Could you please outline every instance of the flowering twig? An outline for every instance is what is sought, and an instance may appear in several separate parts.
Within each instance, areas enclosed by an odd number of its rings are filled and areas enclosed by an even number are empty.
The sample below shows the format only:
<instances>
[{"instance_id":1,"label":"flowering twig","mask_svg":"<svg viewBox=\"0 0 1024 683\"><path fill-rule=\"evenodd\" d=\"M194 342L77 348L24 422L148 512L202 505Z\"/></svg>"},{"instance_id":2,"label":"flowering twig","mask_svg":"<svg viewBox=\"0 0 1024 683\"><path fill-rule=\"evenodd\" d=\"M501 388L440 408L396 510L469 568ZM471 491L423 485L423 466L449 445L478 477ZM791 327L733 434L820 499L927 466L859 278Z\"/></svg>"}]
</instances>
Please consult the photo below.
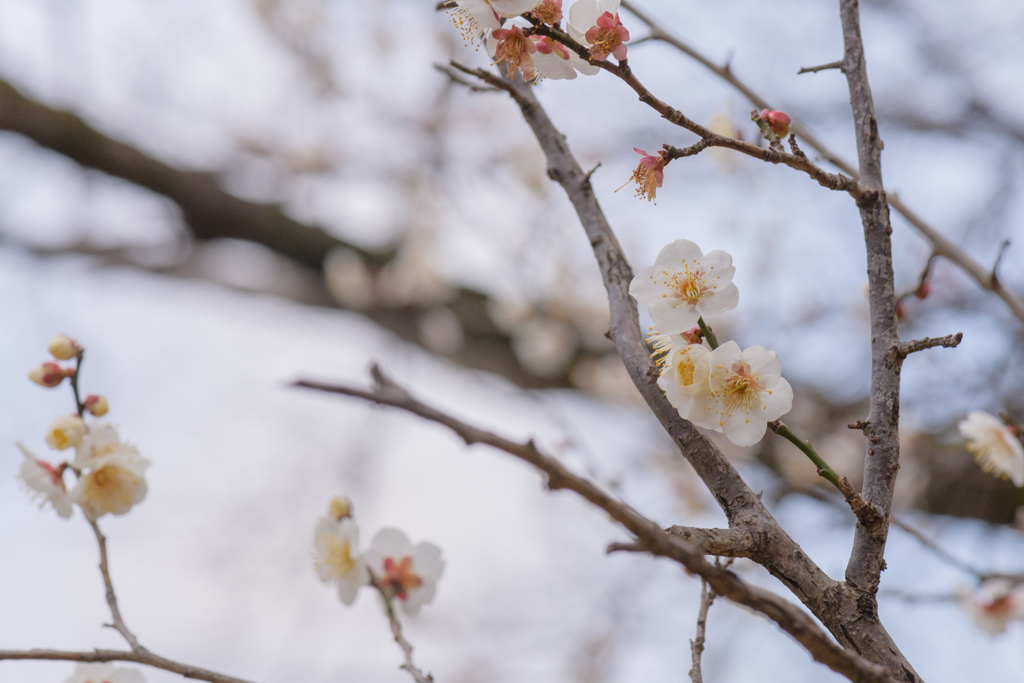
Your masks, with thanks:
<instances>
[{"instance_id":1,"label":"flowering twig","mask_svg":"<svg viewBox=\"0 0 1024 683\"><path fill-rule=\"evenodd\" d=\"M806 613L773 593L747 583L729 571L708 562L699 549L668 534L656 524L606 492L587 479L574 474L557 460L541 452L532 440L518 443L471 425L419 401L384 375L378 366L371 369L377 387L370 391L350 386L308 381L295 382L295 386L344 395L398 408L448 427L468 445L483 443L499 449L532 465L547 476L547 488L571 490L602 510L632 533L647 552L674 560L705 579L715 592L767 616L804 646L816 660L855 681L893 682L888 671L855 653L837 646Z\"/></svg>"},{"instance_id":2,"label":"flowering twig","mask_svg":"<svg viewBox=\"0 0 1024 683\"><path fill-rule=\"evenodd\" d=\"M392 633L395 641L403 652L405 661L400 667L411 675L417 683L434 683L433 675L424 672L415 665L412 657L413 647L404 636L402 626L394 608L392 593L383 587L374 574L370 571L370 585L378 591L382 597Z\"/></svg>"},{"instance_id":3,"label":"flowering twig","mask_svg":"<svg viewBox=\"0 0 1024 683\"><path fill-rule=\"evenodd\" d=\"M1024 298L1006 287L996 278L991 277L991 272L905 205L895 193L887 193L888 204L899 213L930 242L935 253L948 259L957 265L984 289L992 292L1001 298L1018 320L1024 323ZM669 44L693 59L730 84L759 109L771 108L768 102L734 75L728 64L718 65L687 43L673 35L629 0L623 0L621 5L650 28L652 39ZM859 177L856 169L833 152L804 125L794 118L792 125L794 132L827 161L856 181Z\"/></svg>"},{"instance_id":4,"label":"flowering twig","mask_svg":"<svg viewBox=\"0 0 1024 683\"><path fill-rule=\"evenodd\" d=\"M99 568L103 578L105 589L105 597L111 613L112 621L108 626L119 632L129 644L133 652L146 652L145 648L140 645L137 638L127 627L121 615L109 571L106 540L95 520L88 520L96 537L99 548L100 556Z\"/></svg>"}]
</instances>

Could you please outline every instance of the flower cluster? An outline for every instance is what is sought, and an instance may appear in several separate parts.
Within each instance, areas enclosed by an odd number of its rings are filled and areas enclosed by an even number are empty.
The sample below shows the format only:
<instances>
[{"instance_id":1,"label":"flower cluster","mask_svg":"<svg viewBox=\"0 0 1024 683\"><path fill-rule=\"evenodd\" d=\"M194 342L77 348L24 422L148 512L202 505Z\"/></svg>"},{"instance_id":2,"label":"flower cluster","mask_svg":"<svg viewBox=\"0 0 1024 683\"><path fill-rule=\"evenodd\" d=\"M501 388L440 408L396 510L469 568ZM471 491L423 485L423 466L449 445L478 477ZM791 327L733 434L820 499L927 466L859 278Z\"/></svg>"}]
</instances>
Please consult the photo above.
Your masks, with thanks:
<instances>
[{"instance_id":1,"label":"flower cluster","mask_svg":"<svg viewBox=\"0 0 1024 683\"><path fill-rule=\"evenodd\" d=\"M21 443L16 443L24 457L20 470L20 480L44 503L49 502L60 517L69 519L73 510L73 504L77 504L88 519L94 520L106 514L122 515L144 499L148 488L143 474L150 463L132 445L122 442L115 428L105 421L85 422L86 415L100 417L106 414L109 408L106 398L99 395L89 395L82 401L79 396L78 377L85 351L75 340L60 334L49 345L50 352L57 361L76 360L75 367L63 367L51 361L42 363L29 373L30 379L44 387L54 388L68 378L73 392L77 413L57 415L44 437L49 447L60 452L75 448L75 458L55 465L40 459ZM64 475L69 469L78 479L69 493L66 486Z\"/></svg>"},{"instance_id":2,"label":"flower cluster","mask_svg":"<svg viewBox=\"0 0 1024 683\"><path fill-rule=\"evenodd\" d=\"M1019 437L1019 430L1016 425L999 419L985 412L976 410L968 413L967 418L957 424L961 435L967 439L967 448L984 471L1011 481L1015 486L1024 487L1024 448Z\"/></svg>"},{"instance_id":3,"label":"flower cluster","mask_svg":"<svg viewBox=\"0 0 1024 683\"><path fill-rule=\"evenodd\" d=\"M422 606L430 602L435 595L437 582L443 572L445 564L439 547L429 542L422 542L414 546L402 531L387 527L378 531L365 552L360 552L359 529L352 515L352 507L348 499L337 497L330 502L328 516L318 519L314 533L313 565L321 581L336 586L341 601L347 605L353 604L362 585L371 585L378 590L388 603L398 599L404 612L415 616Z\"/></svg>"},{"instance_id":4,"label":"flower cluster","mask_svg":"<svg viewBox=\"0 0 1024 683\"><path fill-rule=\"evenodd\" d=\"M768 424L792 409L793 389L782 376L778 355L758 345L743 350L733 341L713 346L703 336L703 317L735 308L738 302L738 290L732 281L735 271L730 254L717 250L704 254L696 244L688 240L677 240L662 249L653 265L643 269L632 281L629 292L639 303L646 306L660 334L653 334L652 341L661 372L658 383L681 416L707 429L723 432L730 441L741 446L752 446L763 437Z\"/></svg>"},{"instance_id":5,"label":"flower cluster","mask_svg":"<svg viewBox=\"0 0 1024 683\"><path fill-rule=\"evenodd\" d=\"M483 37L489 56L498 64L502 65L510 79L517 71L528 81L540 77L555 80L576 78L577 74L594 75L601 69L595 62L601 62L612 56L621 61L626 59L628 32L618 17L619 0L578 0L569 8L565 31L576 44L570 47L549 36L535 33L537 26L546 27L561 33L564 14L561 0L457 0L451 17L468 41ZM587 50L587 60L580 56L583 49Z\"/></svg>"}]
</instances>

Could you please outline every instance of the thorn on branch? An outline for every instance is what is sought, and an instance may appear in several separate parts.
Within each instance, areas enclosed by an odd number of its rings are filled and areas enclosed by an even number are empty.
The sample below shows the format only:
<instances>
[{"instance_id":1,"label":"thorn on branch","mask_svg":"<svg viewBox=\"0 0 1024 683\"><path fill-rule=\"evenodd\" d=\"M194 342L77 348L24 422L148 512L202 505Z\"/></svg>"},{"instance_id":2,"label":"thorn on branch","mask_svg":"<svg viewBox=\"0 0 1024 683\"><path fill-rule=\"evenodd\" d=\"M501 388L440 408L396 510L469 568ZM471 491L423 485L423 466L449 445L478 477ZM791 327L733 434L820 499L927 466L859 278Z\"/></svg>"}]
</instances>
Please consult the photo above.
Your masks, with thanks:
<instances>
[{"instance_id":1,"label":"thorn on branch","mask_svg":"<svg viewBox=\"0 0 1024 683\"><path fill-rule=\"evenodd\" d=\"M997 272L1005 252L1010 244L1010 240L1006 239L1001 244L990 274L990 286L994 287L998 281L998 277Z\"/></svg>"},{"instance_id":2,"label":"thorn on branch","mask_svg":"<svg viewBox=\"0 0 1024 683\"><path fill-rule=\"evenodd\" d=\"M845 73L843 61L842 60L811 67L802 67L797 73L797 75L808 73L816 73L825 70L836 69Z\"/></svg>"},{"instance_id":3,"label":"thorn on branch","mask_svg":"<svg viewBox=\"0 0 1024 683\"><path fill-rule=\"evenodd\" d=\"M895 345L894 349L897 355L900 360L905 359L909 354L926 349L935 347L954 348L959 345L963 337L962 332L957 333L938 338L932 338L926 337L920 340L916 340L907 342L901 342Z\"/></svg>"},{"instance_id":4,"label":"thorn on branch","mask_svg":"<svg viewBox=\"0 0 1024 683\"><path fill-rule=\"evenodd\" d=\"M583 183L589 183L592 176L601 165L601 162L598 162L592 169L585 174L583 181Z\"/></svg>"}]
</instances>

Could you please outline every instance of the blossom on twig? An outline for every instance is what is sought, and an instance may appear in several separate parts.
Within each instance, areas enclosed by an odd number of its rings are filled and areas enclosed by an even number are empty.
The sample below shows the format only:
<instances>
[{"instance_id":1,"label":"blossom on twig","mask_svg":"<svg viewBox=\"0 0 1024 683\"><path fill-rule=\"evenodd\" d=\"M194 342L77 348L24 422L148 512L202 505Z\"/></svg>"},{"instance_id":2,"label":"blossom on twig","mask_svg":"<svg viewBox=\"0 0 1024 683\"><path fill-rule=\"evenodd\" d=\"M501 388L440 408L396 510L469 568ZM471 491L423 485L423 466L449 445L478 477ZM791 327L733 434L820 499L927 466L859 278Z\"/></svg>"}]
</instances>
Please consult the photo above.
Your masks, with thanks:
<instances>
[{"instance_id":1,"label":"blossom on twig","mask_svg":"<svg viewBox=\"0 0 1024 683\"><path fill-rule=\"evenodd\" d=\"M453 23L460 30L467 41L475 41L483 34L487 34L501 27L500 18L504 17L509 18L518 16L532 9L537 4L538 0L456 0L456 8L450 12Z\"/></svg>"},{"instance_id":2,"label":"blossom on twig","mask_svg":"<svg viewBox=\"0 0 1024 683\"><path fill-rule=\"evenodd\" d=\"M789 383L781 375L781 367L776 353L761 346L752 346L742 351L736 342L728 340L695 365L694 375L708 372L708 385L702 385L692 398L689 419L700 426L710 429L721 430L732 443L741 446L755 445L764 435L768 422L778 419L792 408L793 392Z\"/></svg>"},{"instance_id":3,"label":"blossom on twig","mask_svg":"<svg viewBox=\"0 0 1024 683\"><path fill-rule=\"evenodd\" d=\"M359 551L359 529L355 521L346 516L339 519L324 517L317 521L314 534L314 567L321 581L336 586L340 600L346 605L352 605L360 588L368 583L369 579L366 564ZM332 517L336 510L332 499L331 509Z\"/></svg>"},{"instance_id":4,"label":"blossom on twig","mask_svg":"<svg viewBox=\"0 0 1024 683\"><path fill-rule=\"evenodd\" d=\"M596 60L605 60L610 54L620 61L626 59L627 48L624 42L629 40L629 32L621 23L618 16L619 0L577 0L570 9L568 26L569 34L580 43L590 48L590 56Z\"/></svg>"},{"instance_id":5,"label":"blossom on twig","mask_svg":"<svg viewBox=\"0 0 1024 683\"><path fill-rule=\"evenodd\" d=\"M533 56L533 61L538 73L545 78L553 80L571 80L576 78L577 72L587 75L593 75L600 71L599 67L590 64L560 43L548 37L535 35L530 37L537 49Z\"/></svg>"},{"instance_id":6,"label":"blossom on twig","mask_svg":"<svg viewBox=\"0 0 1024 683\"><path fill-rule=\"evenodd\" d=\"M368 566L382 589L391 597L399 600L404 611L410 615L416 615L421 607L431 601L435 595L437 582L443 572L445 564L439 547L429 542L421 542L414 547L403 531L391 528L383 528L375 535L365 556Z\"/></svg>"},{"instance_id":7,"label":"blossom on twig","mask_svg":"<svg viewBox=\"0 0 1024 683\"><path fill-rule=\"evenodd\" d=\"M967 448L984 471L995 476L1011 480L1016 487L1024 486L1024 447L1017 436L999 419L983 411L976 410L968 413L967 418L958 424L961 435L968 439Z\"/></svg>"},{"instance_id":8,"label":"blossom on twig","mask_svg":"<svg viewBox=\"0 0 1024 683\"><path fill-rule=\"evenodd\" d=\"M529 14L538 21L543 24L554 26L558 26L562 20L563 16L562 11L562 0L542 0L530 10Z\"/></svg>"},{"instance_id":9,"label":"blossom on twig","mask_svg":"<svg viewBox=\"0 0 1024 683\"><path fill-rule=\"evenodd\" d=\"M67 519L71 516L73 508L64 483L63 474L66 464L56 467L45 461L39 459L20 442L14 444L20 449L25 459L20 466L20 480L34 492L44 497L42 503L49 502L60 517Z\"/></svg>"},{"instance_id":10,"label":"blossom on twig","mask_svg":"<svg viewBox=\"0 0 1024 683\"><path fill-rule=\"evenodd\" d=\"M492 31L489 35L487 41L488 52L498 64L504 64L508 78L512 78L517 70L521 72L524 80L531 80L537 71L532 56L537 50L536 44L525 35L521 27L512 24L511 28L502 28Z\"/></svg>"},{"instance_id":11,"label":"blossom on twig","mask_svg":"<svg viewBox=\"0 0 1024 683\"><path fill-rule=\"evenodd\" d=\"M641 198L646 197L650 202L656 198L657 189L662 187L665 167L669 161L669 157L663 153L651 155L644 151L634 147L633 151L642 157L637 167L628 181L616 191L620 190L631 182L635 182L637 186L636 197Z\"/></svg>"},{"instance_id":12,"label":"blossom on twig","mask_svg":"<svg viewBox=\"0 0 1024 683\"><path fill-rule=\"evenodd\" d=\"M630 294L640 303L648 307L655 324L662 333L677 334L695 327L700 316L718 313L735 308L738 302L738 288L731 282L735 272L731 255L719 249L705 255L695 243L689 240L681 239L671 243L660 251L653 266L648 266L635 276L630 285Z\"/></svg>"},{"instance_id":13,"label":"blossom on twig","mask_svg":"<svg viewBox=\"0 0 1024 683\"><path fill-rule=\"evenodd\" d=\"M45 438L48 445L52 448L58 450L65 450L69 448L77 448L82 442L87 432L86 426L80 417L75 414L62 414L55 418L47 432Z\"/></svg>"},{"instance_id":14,"label":"blossom on twig","mask_svg":"<svg viewBox=\"0 0 1024 683\"><path fill-rule=\"evenodd\" d=\"M106 514L123 515L146 497L148 487L143 475L150 462L139 454L135 447L120 441L115 429L104 421L93 424L88 435L78 447L73 465L84 472L70 495L72 501L78 504L89 519L94 520Z\"/></svg>"}]
</instances>

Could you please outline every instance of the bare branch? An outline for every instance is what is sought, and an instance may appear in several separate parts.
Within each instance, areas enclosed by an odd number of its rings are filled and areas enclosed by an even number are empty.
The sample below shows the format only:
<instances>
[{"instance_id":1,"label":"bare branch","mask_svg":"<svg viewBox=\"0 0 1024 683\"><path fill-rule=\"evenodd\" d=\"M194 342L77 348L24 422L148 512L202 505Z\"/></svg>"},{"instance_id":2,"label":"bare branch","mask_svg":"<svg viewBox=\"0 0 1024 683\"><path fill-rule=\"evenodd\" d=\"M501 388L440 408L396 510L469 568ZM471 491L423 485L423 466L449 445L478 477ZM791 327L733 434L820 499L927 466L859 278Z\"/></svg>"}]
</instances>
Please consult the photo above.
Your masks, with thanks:
<instances>
[{"instance_id":1,"label":"bare branch","mask_svg":"<svg viewBox=\"0 0 1024 683\"><path fill-rule=\"evenodd\" d=\"M222 674L198 667L180 663L154 654L144 649L135 651L99 650L77 652L45 649L33 649L31 650L0 650L0 660L26 660L71 661L89 663L99 663L115 661L131 662L144 665L178 674L185 678L206 681L210 683L252 683L248 680Z\"/></svg>"},{"instance_id":2,"label":"bare branch","mask_svg":"<svg viewBox=\"0 0 1024 683\"><path fill-rule=\"evenodd\" d=\"M109 571L106 541L97 524L94 520L88 520L94 532L99 547L100 557L99 567L104 583L106 600L112 616L113 623L109 625L121 634L129 644L133 652L147 652L145 648L140 645L138 639L127 627L121 615Z\"/></svg>"},{"instance_id":3,"label":"bare branch","mask_svg":"<svg viewBox=\"0 0 1024 683\"><path fill-rule=\"evenodd\" d=\"M665 529L666 533L692 545L705 555L732 557L750 557L757 551L757 539L755 535L741 528L725 529L707 529L674 525ZM642 544L634 543L611 543L606 552L647 552Z\"/></svg>"},{"instance_id":4,"label":"bare branch","mask_svg":"<svg viewBox=\"0 0 1024 683\"><path fill-rule=\"evenodd\" d=\"M843 61L836 61L821 65L812 67L803 67L796 73L799 75L806 73L816 73L825 70L836 69L842 71L843 69Z\"/></svg>"},{"instance_id":5,"label":"bare branch","mask_svg":"<svg viewBox=\"0 0 1024 683\"><path fill-rule=\"evenodd\" d=\"M887 193L888 204L898 212L931 243L934 252L955 263L984 289L992 292L1001 298L1018 320L1024 323L1024 299L1017 293L1006 288L1000 281L992 279L990 271L971 257L962 249L925 221L902 202L895 193ZM621 6L631 12L651 30L651 37L671 45L696 61L723 80L729 83L759 109L773 109L768 102L735 76L727 64L718 65L684 41L673 35L629 0L623 0ZM858 173L852 166L832 151L810 131L808 127L793 117L791 127L795 133L826 160L852 179L858 180Z\"/></svg>"},{"instance_id":6,"label":"bare branch","mask_svg":"<svg viewBox=\"0 0 1024 683\"><path fill-rule=\"evenodd\" d=\"M898 343L895 348L896 353L901 359L905 359L909 354L927 349L936 347L953 348L957 347L963 338L963 334L959 332L957 333L938 338L932 338L926 337L922 339Z\"/></svg>"},{"instance_id":7,"label":"bare branch","mask_svg":"<svg viewBox=\"0 0 1024 683\"><path fill-rule=\"evenodd\" d=\"M706 624L708 612L716 597L715 593L709 589L706 580L701 579L701 597L696 626L695 638L690 641L691 649L691 667L689 674L692 683L703 683L701 667L701 657L705 648L706 632Z\"/></svg>"},{"instance_id":8,"label":"bare branch","mask_svg":"<svg viewBox=\"0 0 1024 683\"><path fill-rule=\"evenodd\" d=\"M417 683L434 683L433 675L424 672L414 664L412 655L413 647L404 636L401 623L396 614L391 593L382 586L376 577L370 572L370 584L379 592L383 599L386 613L394 639L403 652L405 661L400 668L408 672Z\"/></svg>"},{"instance_id":9,"label":"bare branch","mask_svg":"<svg viewBox=\"0 0 1024 683\"><path fill-rule=\"evenodd\" d=\"M1006 239L1001 244L992 268L990 275L990 281L994 287L998 282L998 269L1006 250L1010 245L1010 240Z\"/></svg>"},{"instance_id":10,"label":"bare branch","mask_svg":"<svg viewBox=\"0 0 1024 683\"><path fill-rule=\"evenodd\" d=\"M377 385L373 392L354 387L307 381L296 382L294 386L340 394L398 408L448 427L468 445L479 443L490 445L532 465L547 476L547 488L571 490L606 513L633 534L647 552L674 560L705 579L715 592L733 601L766 615L804 646L816 660L853 681L892 683L893 679L884 668L868 661L856 653L839 647L803 610L768 591L749 584L727 570L709 563L699 549L670 535L655 524L587 479L574 474L557 460L541 452L532 441L518 443L469 424L419 401L384 375L375 365L371 370Z\"/></svg>"}]
</instances>

